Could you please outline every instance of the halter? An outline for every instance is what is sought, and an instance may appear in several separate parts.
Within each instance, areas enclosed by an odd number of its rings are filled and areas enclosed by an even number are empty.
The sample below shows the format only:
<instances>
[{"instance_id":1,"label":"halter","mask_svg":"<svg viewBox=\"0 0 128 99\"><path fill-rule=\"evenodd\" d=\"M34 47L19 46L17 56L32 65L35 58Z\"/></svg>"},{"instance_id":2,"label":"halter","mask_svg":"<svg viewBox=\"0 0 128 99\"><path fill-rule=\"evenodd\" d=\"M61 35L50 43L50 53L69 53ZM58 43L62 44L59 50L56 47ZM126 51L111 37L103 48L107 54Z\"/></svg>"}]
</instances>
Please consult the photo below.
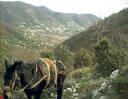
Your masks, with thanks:
<instances>
[{"instance_id":1,"label":"halter","mask_svg":"<svg viewBox=\"0 0 128 99\"><path fill-rule=\"evenodd\" d=\"M20 77L18 75L16 70L15 69L15 74L14 79L12 83L12 86L11 87L7 86L5 86L5 89L10 92L12 93L15 92L21 92L25 90L31 83L33 81L38 70L37 65L36 67L36 71L34 75L34 76L27 85L23 88L19 90L14 90L15 84L17 80L18 80L20 84Z\"/></svg>"},{"instance_id":2,"label":"halter","mask_svg":"<svg viewBox=\"0 0 128 99\"><path fill-rule=\"evenodd\" d=\"M14 89L16 81L18 80L20 84L20 78L17 73L17 71L15 71L14 81L13 82L11 88L10 86L11 92L14 92Z\"/></svg>"}]
</instances>

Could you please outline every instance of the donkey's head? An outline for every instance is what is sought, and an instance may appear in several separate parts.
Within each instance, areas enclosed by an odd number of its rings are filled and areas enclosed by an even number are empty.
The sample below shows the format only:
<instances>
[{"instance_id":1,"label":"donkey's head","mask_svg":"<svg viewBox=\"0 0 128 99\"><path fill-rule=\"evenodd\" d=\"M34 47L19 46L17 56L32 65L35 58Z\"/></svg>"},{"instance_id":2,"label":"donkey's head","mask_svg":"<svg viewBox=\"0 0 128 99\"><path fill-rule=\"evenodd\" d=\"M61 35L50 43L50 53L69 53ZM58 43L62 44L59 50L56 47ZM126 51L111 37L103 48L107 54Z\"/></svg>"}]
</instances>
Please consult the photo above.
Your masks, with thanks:
<instances>
[{"instance_id":1,"label":"donkey's head","mask_svg":"<svg viewBox=\"0 0 128 99\"><path fill-rule=\"evenodd\" d=\"M10 65L6 59L5 60L5 66L6 68L4 76L3 75L4 86L10 86L11 82L12 81L14 77L15 68L11 63Z\"/></svg>"},{"instance_id":2,"label":"donkey's head","mask_svg":"<svg viewBox=\"0 0 128 99\"><path fill-rule=\"evenodd\" d=\"M7 92L12 92L16 87L18 85L19 79L16 78L18 78L17 75L17 71L18 67L17 69L18 65L21 65L23 63L21 62L14 62L14 64L9 64L7 60L5 58L5 64L6 68L5 73L3 77L3 79L4 83L3 81L4 87L4 96L7 97L7 95L8 97Z\"/></svg>"}]
</instances>

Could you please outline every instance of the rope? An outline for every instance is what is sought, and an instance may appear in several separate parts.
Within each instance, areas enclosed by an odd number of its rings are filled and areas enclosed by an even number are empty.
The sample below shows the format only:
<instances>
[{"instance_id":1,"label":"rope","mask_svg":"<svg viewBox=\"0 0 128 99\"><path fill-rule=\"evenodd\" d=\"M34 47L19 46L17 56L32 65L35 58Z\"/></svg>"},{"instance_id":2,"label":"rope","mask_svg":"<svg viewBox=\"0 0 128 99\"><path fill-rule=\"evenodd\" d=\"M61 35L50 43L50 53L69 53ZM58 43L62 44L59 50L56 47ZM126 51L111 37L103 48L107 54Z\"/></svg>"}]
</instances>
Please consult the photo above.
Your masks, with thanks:
<instances>
[{"instance_id":1,"label":"rope","mask_svg":"<svg viewBox=\"0 0 128 99\"><path fill-rule=\"evenodd\" d=\"M47 61L46 63L45 59L41 58L38 59L43 62L45 64L47 71L47 76L48 74L47 79L47 81L45 87L45 89L50 82L50 66L49 68Z\"/></svg>"},{"instance_id":2,"label":"rope","mask_svg":"<svg viewBox=\"0 0 128 99\"><path fill-rule=\"evenodd\" d=\"M12 91L15 85L16 80L18 79L20 82L20 78L18 76L17 71L15 71L15 78L13 83L10 89L12 89Z\"/></svg>"},{"instance_id":3,"label":"rope","mask_svg":"<svg viewBox=\"0 0 128 99\"><path fill-rule=\"evenodd\" d=\"M32 88L36 87L39 83L47 77L47 75L43 75L45 76L43 77L36 83L30 88Z\"/></svg>"}]
</instances>

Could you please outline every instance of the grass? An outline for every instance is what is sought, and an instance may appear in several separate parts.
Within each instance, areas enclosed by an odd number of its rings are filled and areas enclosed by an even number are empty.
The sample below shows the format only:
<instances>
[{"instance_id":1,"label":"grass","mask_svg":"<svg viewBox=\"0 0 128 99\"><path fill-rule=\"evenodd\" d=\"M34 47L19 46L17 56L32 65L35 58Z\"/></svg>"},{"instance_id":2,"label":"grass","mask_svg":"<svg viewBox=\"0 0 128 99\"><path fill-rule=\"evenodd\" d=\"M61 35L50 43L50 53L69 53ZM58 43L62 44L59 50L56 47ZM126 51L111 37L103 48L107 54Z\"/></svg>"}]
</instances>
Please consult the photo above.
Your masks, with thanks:
<instances>
[{"instance_id":1,"label":"grass","mask_svg":"<svg viewBox=\"0 0 128 99\"><path fill-rule=\"evenodd\" d=\"M73 71L69 73L64 84L64 89L69 88L71 88L75 86L76 85L78 85L79 88L76 88L76 92L74 92L79 94L77 98L79 99L83 99L81 98L85 99L82 97L85 97L85 93L86 95L87 93L88 97L90 96L89 94L94 90L98 89L100 87L101 83L100 84L98 79L93 79L92 80L91 75L93 71L93 68L91 67L85 67L80 69L74 70ZM73 94L75 93L68 92L64 92L63 97L65 99L73 98ZM88 99L89 99L89 98L85 98Z\"/></svg>"},{"instance_id":2,"label":"grass","mask_svg":"<svg viewBox=\"0 0 128 99\"><path fill-rule=\"evenodd\" d=\"M77 78L83 78L81 77L85 78L86 76L86 78L90 76L93 70L91 67L84 67L73 71L72 73L71 71L71 75L75 78L79 77Z\"/></svg>"}]
</instances>

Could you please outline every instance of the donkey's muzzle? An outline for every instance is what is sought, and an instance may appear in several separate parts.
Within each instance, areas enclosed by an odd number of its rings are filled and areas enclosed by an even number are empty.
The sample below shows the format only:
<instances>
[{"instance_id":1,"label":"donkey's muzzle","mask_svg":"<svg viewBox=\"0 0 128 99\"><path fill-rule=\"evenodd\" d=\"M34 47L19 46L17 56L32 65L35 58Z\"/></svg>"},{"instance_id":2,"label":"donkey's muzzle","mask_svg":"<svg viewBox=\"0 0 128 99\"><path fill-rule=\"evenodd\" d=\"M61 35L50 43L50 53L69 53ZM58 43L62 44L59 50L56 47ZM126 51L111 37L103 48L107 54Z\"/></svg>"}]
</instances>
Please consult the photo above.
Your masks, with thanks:
<instances>
[{"instance_id":1,"label":"donkey's muzzle","mask_svg":"<svg viewBox=\"0 0 128 99\"><path fill-rule=\"evenodd\" d=\"M6 86L4 89L3 95L4 99L7 99L12 97L12 95L10 87Z\"/></svg>"}]
</instances>

